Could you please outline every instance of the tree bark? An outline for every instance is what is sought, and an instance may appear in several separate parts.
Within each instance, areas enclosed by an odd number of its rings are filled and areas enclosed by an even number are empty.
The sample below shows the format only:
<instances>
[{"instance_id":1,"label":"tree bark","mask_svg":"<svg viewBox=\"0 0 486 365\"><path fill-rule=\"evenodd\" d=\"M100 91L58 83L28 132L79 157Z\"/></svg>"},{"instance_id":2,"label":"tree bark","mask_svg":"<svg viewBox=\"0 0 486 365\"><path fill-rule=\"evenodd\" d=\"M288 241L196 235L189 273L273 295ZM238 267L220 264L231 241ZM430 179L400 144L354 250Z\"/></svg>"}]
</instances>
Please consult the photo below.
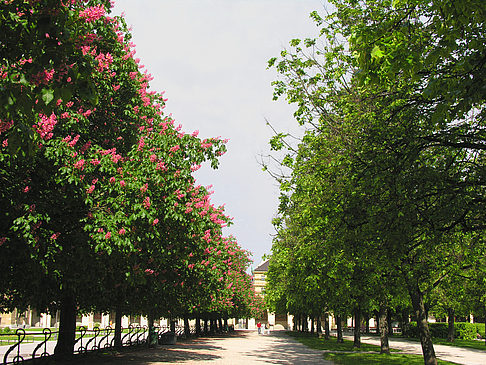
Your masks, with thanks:
<instances>
[{"instance_id":1,"label":"tree bark","mask_svg":"<svg viewBox=\"0 0 486 365\"><path fill-rule=\"evenodd\" d=\"M388 334L389 336L393 336L393 329L392 316L392 312L389 307L387 313L387 319L386 317L388 328Z\"/></svg>"},{"instance_id":2,"label":"tree bark","mask_svg":"<svg viewBox=\"0 0 486 365\"><path fill-rule=\"evenodd\" d=\"M338 343L342 343L344 342L342 328L342 322L341 315L336 315L337 333L337 341Z\"/></svg>"},{"instance_id":3,"label":"tree bark","mask_svg":"<svg viewBox=\"0 0 486 365\"><path fill-rule=\"evenodd\" d=\"M325 313L325 328L324 326L325 334L325 339L328 340L329 340L330 336L330 329L329 318L329 314L327 313Z\"/></svg>"},{"instance_id":4,"label":"tree bark","mask_svg":"<svg viewBox=\"0 0 486 365\"><path fill-rule=\"evenodd\" d=\"M70 294L66 294L61 298L60 319L60 323L58 340L54 350L54 355L59 358L64 359L70 358L74 352L76 321L76 305L74 297Z\"/></svg>"},{"instance_id":5,"label":"tree bark","mask_svg":"<svg viewBox=\"0 0 486 365\"><path fill-rule=\"evenodd\" d=\"M190 332L189 319L187 315L185 315L184 318L184 334L185 338L189 338L190 336Z\"/></svg>"},{"instance_id":6,"label":"tree bark","mask_svg":"<svg viewBox=\"0 0 486 365\"><path fill-rule=\"evenodd\" d=\"M114 347L118 350L122 348L122 313L120 307L116 308L115 317L115 322L114 341Z\"/></svg>"},{"instance_id":7,"label":"tree bark","mask_svg":"<svg viewBox=\"0 0 486 365\"><path fill-rule=\"evenodd\" d=\"M151 347L156 347L158 344L158 334L155 330L154 322L155 318L153 313L149 313L148 316L148 346Z\"/></svg>"},{"instance_id":8,"label":"tree bark","mask_svg":"<svg viewBox=\"0 0 486 365\"><path fill-rule=\"evenodd\" d=\"M377 315L378 323L378 327L380 334L380 353L383 354L388 354L390 353L388 333L389 327L388 328L387 317L387 307L384 305L380 305L379 312L378 317Z\"/></svg>"},{"instance_id":9,"label":"tree bark","mask_svg":"<svg viewBox=\"0 0 486 365\"><path fill-rule=\"evenodd\" d=\"M353 347L360 348L361 343L360 342L360 335L361 329L360 331L361 316L361 312L358 306L356 309L355 307L354 320L354 340Z\"/></svg>"},{"instance_id":10,"label":"tree bark","mask_svg":"<svg viewBox=\"0 0 486 365\"><path fill-rule=\"evenodd\" d=\"M200 317L198 316L196 316L196 336L200 336L201 334L201 328Z\"/></svg>"},{"instance_id":11,"label":"tree bark","mask_svg":"<svg viewBox=\"0 0 486 365\"><path fill-rule=\"evenodd\" d=\"M311 331L310 329L311 334L314 334L315 330L314 322L314 318L312 317L310 317L311 323Z\"/></svg>"},{"instance_id":12,"label":"tree bark","mask_svg":"<svg viewBox=\"0 0 486 365\"><path fill-rule=\"evenodd\" d=\"M317 328L317 332L318 334L322 333L321 318L320 314L317 318L316 322L317 322L316 324Z\"/></svg>"},{"instance_id":13,"label":"tree bark","mask_svg":"<svg viewBox=\"0 0 486 365\"><path fill-rule=\"evenodd\" d=\"M221 317L219 317L218 320L218 332L221 333L223 332L223 322Z\"/></svg>"},{"instance_id":14,"label":"tree bark","mask_svg":"<svg viewBox=\"0 0 486 365\"><path fill-rule=\"evenodd\" d=\"M447 341L452 342L454 341L454 328L455 316L455 312L453 308L448 308L448 332Z\"/></svg>"},{"instance_id":15,"label":"tree bark","mask_svg":"<svg viewBox=\"0 0 486 365\"><path fill-rule=\"evenodd\" d=\"M204 333L207 334L208 334L209 331L208 326L208 318L206 318L208 317L204 318Z\"/></svg>"},{"instance_id":16,"label":"tree bark","mask_svg":"<svg viewBox=\"0 0 486 365\"><path fill-rule=\"evenodd\" d=\"M368 311L367 314L366 312L364 316L365 318L365 333L368 334L369 334L369 323L370 319Z\"/></svg>"},{"instance_id":17,"label":"tree bark","mask_svg":"<svg viewBox=\"0 0 486 365\"><path fill-rule=\"evenodd\" d=\"M380 334L380 315L379 310L377 313L375 310L376 326L376 334Z\"/></svg>"},{"instance_id":18,"label":"tree bark","mask_svg":"<svg viewBox=\"0 0 486 365\"><path fill-rule=\"evenodd\" d=\"M418 287L414 288L409 288L409 293L411 298L412 304L417 322L424 360L425 365L437 365L437 359L435 353L427 320L426 312L423 299L423 295L420 291Z\"/></svg>"}]
</instances>

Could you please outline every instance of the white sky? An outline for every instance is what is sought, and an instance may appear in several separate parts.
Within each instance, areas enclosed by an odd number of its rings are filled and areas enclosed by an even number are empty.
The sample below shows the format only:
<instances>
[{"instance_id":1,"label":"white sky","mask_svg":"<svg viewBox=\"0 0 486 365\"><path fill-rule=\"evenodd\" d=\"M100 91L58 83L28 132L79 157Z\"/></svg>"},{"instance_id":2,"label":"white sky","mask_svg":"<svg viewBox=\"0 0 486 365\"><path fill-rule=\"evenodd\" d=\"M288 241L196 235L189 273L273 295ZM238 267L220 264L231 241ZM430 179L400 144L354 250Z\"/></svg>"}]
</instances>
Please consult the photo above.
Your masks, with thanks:
<instances>
[{"instance_id":1,"label":"white sky","mask_svg":"<svg viewBox=\"0 0 486 365\"><path fill-rule=\"evenodd\" d=\"M294 108L284 101L274 102L271 82L278 77L275 69L266 70L268 60L279 55L292 38L315 37L319 32L309 16L311 11L324 12L323 0L116 0L114 14L124 13L128 25L132 27L133 41L136 45L136 55L154 77L150 87L159 92L164 91L168 101L165 111L172 114L187 133L198 129L202 138L219 136L229 139L227 153L222 157L219 169L214 171L206 164L196 175L199 185L214 185L212 201L215 205L226 204L226 213L234 218L234 224L225 230L225 235L233 234L241 246L253 253L254 267L260 263L262 255L270 253L274 231L271 221L278 208L278 184L261 169L259 155L269 153L268 142L273 133L265 123L265 117L280 131L297 130L297 125L292 116Z\"/></svg>"}]
</instances>

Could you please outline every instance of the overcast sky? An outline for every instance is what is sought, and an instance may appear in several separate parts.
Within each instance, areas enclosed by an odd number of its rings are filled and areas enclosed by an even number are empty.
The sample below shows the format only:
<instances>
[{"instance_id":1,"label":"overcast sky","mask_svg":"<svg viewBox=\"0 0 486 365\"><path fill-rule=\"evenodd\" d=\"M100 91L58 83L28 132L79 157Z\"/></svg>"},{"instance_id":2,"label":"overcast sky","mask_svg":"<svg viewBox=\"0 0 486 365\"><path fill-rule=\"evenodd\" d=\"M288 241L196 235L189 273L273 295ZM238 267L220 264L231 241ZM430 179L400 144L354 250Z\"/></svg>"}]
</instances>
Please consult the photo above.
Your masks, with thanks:
<instances>
[{"instance_id":1,"label":"overcast sky","mask_svg":"<svg viewBox=\"0 0 486 365\"><path fill-rule=\"evenodd\" d=\"M118 15L123 12L128 25L132 27L133 41L136 45L136 55L154 77L150 87L159 92L164 91L168 101L165 111L172 114L186 133L199 129L201 138L221 136L229 139L227 153L223 156L218 170L212 170L207 164L195 175L200 185L214 185L212 200L215 205L226 204L226 213L234 218L234 224L225 230L225 235L233 234L241 246L253 253L254 267L260 263L263 255L271 252L272 236L275 232L271 223L278 206L278 184L263 171L259 163L261 155L269 154L268 142L273 133L266 125L265 118L281 131L296 130L297 125L292 116L294 108L283 101L273 102L271 82L278 77L274 69L267 70L267 61L272 57L278 56L292 38L316 37L318 30L308 15L314 10L324 13L323 0L116 0L114 13Z\"/></svg>"}]
</instances>

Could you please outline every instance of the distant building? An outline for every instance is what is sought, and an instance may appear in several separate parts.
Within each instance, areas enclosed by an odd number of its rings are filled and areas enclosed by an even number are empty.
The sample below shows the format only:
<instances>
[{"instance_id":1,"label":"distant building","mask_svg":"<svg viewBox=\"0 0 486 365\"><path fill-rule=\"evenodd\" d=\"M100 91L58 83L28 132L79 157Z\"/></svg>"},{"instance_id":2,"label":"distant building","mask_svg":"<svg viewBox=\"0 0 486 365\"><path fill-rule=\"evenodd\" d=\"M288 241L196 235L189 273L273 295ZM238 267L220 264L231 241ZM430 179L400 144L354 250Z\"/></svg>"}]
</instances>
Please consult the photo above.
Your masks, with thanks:
<instances>
[{"instance_id":1,"label":"distant building","mask_svg":"<svg viewBox=\"0 0 486 365\"><path fill-rule=\"evenodd\" d=\"M293 318L293 316L290 316L286 313L275 313L267 311L263 316L264 317L255 319L263 323L267 323L274 328L280 328L291 329ZM264 261L253 270L253 282L256 294L262 296L260 297L265 297L265 289L267 281L267 276L269 265L270 260L268 259Z\"/></svg>"}]
</instances>

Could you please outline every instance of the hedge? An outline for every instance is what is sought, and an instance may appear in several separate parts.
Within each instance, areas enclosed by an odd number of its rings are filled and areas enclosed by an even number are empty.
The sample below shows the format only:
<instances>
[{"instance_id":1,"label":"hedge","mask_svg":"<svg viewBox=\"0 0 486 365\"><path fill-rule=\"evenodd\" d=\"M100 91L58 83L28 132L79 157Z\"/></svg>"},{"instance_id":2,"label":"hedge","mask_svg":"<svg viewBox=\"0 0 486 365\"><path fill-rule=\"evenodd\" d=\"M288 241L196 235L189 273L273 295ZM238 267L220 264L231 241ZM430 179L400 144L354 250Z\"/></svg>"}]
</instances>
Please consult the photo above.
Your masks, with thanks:
<instances>
[{"instance_id":1,"label":"hedge","mask_svg":"<svg viewBox=\"0 0 486 365\"><path fill-rule=\"evenodd\" d=\"M454 337L458 339L472 340L477 338L478 332L483 338L485 334L484 324L479 323L457 322L454 325L455 332ZM429 327L431 334L432 338L447 338L448 332L448 323L442 322L436 322L434 323L429 323ZM419 332L418 327L416 322L410 322L408 328L404 334L408 337L415 338L419 338Z\"/></svg>"}]
</instances>

